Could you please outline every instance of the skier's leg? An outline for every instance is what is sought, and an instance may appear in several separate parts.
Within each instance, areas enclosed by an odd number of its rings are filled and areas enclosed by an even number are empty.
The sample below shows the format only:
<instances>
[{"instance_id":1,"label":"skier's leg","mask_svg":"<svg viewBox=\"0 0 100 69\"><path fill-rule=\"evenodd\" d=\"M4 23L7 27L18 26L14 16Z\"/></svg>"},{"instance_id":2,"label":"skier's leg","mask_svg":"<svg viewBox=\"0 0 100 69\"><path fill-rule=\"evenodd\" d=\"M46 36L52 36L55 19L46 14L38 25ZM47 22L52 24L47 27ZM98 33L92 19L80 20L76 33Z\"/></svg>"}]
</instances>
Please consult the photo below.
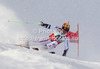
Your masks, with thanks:
<instances>
[{"instance_id":1,"label":"skier's leg","mask_svg":"<svg viewBox=\"0 0 100 69\"><path fill-rule=\"evenodd\" d=\"M47 44L48 49L50 49L57 48L55 47L59 44L58 43L57 41L53 41L53 42Z\"/></svg>"},{"instance_id":2,"label":"skier's leg","mask_svg":"<svg viewBox=\"0 0 100 69\"><path fill-rule=\"evenodd\" d=\"M45 39L47 40L37 41L29 41L30 43L29 42L30 46L31 46L35 44L38 45L43 45L47 44L51 42L50 39Z\"/></svg>"},{"instance_id":3,"label":"skier's leg","mask_svg":"<svg viewBox=\"0 0 100 69\"><path fill-rule=\"evenodd\" d=\"M49 43L51 43L51 40L49 39L45 39L47 40L40 41L40 45L41 44L45 46Z\"/></svg>"},{"instance_id":4,"label":"skier's leg","mask_svg":"<svg viewBox=\"0 0 100 69\"><path fill-rule=\"evenodd\" d=\"M49 39L45 40L36 42L33 41L29 41L29 45L30 49L34 49L38 48L42 50L47 50L48 49L46 44L50 43L51 41ZM42 46L41 47L41 45L42 45Z\"/></svg>"},{"instance_id":5,"label":"skier's leg","mask_svg":"<svg viewBox=\"0 0 100 69\"><path fill-rule=\"evenodd\" d=\"M49 53L54 54L55 54L54 49L54 47L55 49L57 45L60 44L59 42L55 41L52 42L47 44L48 49Z\"/></svg>"}]
</instances>

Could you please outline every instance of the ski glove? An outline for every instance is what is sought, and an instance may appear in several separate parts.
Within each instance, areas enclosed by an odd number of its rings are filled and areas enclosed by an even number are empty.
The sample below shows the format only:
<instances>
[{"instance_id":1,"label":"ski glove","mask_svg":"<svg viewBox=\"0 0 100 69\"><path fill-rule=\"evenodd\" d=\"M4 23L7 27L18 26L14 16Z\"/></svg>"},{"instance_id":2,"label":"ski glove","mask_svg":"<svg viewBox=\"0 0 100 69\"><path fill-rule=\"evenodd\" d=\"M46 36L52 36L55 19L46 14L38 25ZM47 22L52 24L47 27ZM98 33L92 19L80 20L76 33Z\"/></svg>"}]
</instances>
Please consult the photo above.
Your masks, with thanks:
<instances>
[{"instance_id":1,"label":"ski glove","mask_svg":"<svg viewBox=\"0 0 100 69\"><path fill-rule=\"evenodd\" d=\"M51 25L47 24L46 24L41 21L41 24L40 25L46 28L50 29Z\"/></svg>"},{"instance_id":2,"label":"ski glove","mask_svg":"<svg viewBox=\"0 0 100 69\"><path fill-rule=\"evenodd\" d=\"M66 54L68 50L67 48L65 51L64 49L64 52L62 56L66 56Z\"/></svg>"},{"instance_id":3,"label":"ski glove","mask_svg":"<svg viewBox=\"0 0 100 69\"><path fill-rule=\"evenodd\" d=\"M41 24L39 25L44 26L44 24L42 21L40 22Z\"/></svg>"}]
</instances>

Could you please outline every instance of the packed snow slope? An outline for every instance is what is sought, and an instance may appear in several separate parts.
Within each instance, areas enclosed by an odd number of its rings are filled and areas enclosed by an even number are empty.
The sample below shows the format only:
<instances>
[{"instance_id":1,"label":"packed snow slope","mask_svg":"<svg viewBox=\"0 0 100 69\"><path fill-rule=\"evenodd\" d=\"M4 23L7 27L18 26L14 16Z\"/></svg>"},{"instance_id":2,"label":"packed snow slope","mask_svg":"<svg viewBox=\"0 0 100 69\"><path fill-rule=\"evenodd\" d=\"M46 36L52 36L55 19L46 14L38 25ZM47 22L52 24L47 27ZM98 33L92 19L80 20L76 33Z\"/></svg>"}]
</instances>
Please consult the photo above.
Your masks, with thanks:
<instances>
[{"instance_id":1,"label":"packed snow slope","mask_svg":"<svg viewBox=\"0 0 100 69\"><path fill-rule=\"evenodd\" d=\"M5 43L15 43L18 41L19 35L22 37L26 38L27 37L44 37L50 35L50 34L39 33L34 33L34 30L42 29L47 30L37 25L31 24L27 24L9 23L8 20L15 21L20 21L34 23L42 21L49 24L53 25L57 25L61 27L63 23L70 21L70 27L71 25L70 31L71 31L75 32L77 27L77 23L79 23L80 29L79 27L80 41L80 54L79 59L84 60L82 59L89 61L95 61L100 62L100 36L99 38L100 34L99 30L100 28L100 0L22 0L24 1L18 0L0 0L0 42ZM73 58L77 58L77 44L70 44L70 47L67 56ZM61 55L63 52L63 44L60 44L55 51L56 51L58 55Z\"/></svg>"},{"instance_id":2,"label":"packed snow slope","mask_svg":"<svg viewBox=\"0 0 100 69\"><path fill-rule=\"evenodd\" d=\"M2 44L0 42L0 60L1 58L0 63L0 69L100 69L100 63L98 62L99 63L95 62L92 62L84 61L73 59L66 57L61 56L48 53L47 52L37 51L32 50L21 47L15 46L14 45Z\"/></svg>"}]
</instances>

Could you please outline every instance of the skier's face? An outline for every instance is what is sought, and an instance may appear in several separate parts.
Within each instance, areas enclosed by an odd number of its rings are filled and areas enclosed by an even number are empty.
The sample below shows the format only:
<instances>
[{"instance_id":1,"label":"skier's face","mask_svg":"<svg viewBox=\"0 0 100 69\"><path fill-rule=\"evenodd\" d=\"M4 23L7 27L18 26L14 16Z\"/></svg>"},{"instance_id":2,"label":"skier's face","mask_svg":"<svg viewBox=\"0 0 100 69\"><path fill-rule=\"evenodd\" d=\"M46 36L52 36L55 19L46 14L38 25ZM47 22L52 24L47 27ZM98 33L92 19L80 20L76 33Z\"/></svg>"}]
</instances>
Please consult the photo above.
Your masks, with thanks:
<instances>
[{"instance_id":1,"label":"skier's face","mask_svg":"<svg viewBox=\"0 0 100 69\"><path fill-rule=\"evenodd\" d=\"M67 31L63 29L62 30L64 35L65 33L66 35Z\"/></svg>"},{"instance_id":2,"label":"skier's face","mask_svg":"<svg viewBox=\"0 0 100 69\"><path fill-rule=\"evenodd\" d=\"M68 28L63 27L62 30L65 35L69 30Z\"/></svg>"}]
</instances>

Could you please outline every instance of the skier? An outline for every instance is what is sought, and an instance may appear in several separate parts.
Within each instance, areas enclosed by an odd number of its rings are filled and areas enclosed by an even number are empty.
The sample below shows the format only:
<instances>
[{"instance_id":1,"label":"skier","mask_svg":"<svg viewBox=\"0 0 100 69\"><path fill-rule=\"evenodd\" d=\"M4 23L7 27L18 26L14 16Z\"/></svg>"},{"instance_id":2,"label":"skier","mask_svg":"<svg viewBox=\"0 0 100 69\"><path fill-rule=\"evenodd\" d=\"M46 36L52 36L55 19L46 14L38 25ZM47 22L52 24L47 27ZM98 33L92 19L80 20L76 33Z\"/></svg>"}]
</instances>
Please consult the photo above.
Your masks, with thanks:
<instances>
[{"instance_id":1,"label":"skier","mask_svg":"<svg viewBox=\"0 0 100 69\"><path fill-rule=\"evenodd\" d=\"M67 53L69 49L69 37L68 36L69 36L70 31L69 31L70 30L70 26L69 23L65 23L62 25L62 28L60 28L59 26L51 26L51 25L42 22L40 23L40 26L46 27L45 28L47 28L47 29L52 29L56 31L49 36L49 39L43 40L42 41L39 41L39 43L47 47L48 49L53 49L53 48L56 48L57 45L59 45L60 43L64 42L65 46L64 46L64 52L63 53L62 56L66 56ZM25 45L22 44L20 45L20 44L18 46L23 46L27 48L30 49L30 46L34 44L34 41L31 42L31 41L28 41L25 43ZM33 48L34 50L40 50L38 48ZM55 54L55 52L50 52L50 53ZM69 33L68 32L69 32ZM36 42L35 42L36 43Z\"/></svg>"},{"instance_id":2,"label":"skier","mask_svg":"<svg viewBox=\"0 0 100 69\"><path fill-rule=\"evenodd\" d=\"M64 42L65 46L64 47L64 51L62 55L62 56L66 56L67 52L69 48L69 39L67 34L69 31L70 27L69 23L65 23L61 26L63 27L61 28L57 26L53 26L42 22L41 23L40 25L48 29L52 29L56 31L49 36L49 39L41 41L39 42L42 44L43 44L49 48L47 49L51 49L56 48L56 46L63 42Z\"/></svg>"}]
</instances>

